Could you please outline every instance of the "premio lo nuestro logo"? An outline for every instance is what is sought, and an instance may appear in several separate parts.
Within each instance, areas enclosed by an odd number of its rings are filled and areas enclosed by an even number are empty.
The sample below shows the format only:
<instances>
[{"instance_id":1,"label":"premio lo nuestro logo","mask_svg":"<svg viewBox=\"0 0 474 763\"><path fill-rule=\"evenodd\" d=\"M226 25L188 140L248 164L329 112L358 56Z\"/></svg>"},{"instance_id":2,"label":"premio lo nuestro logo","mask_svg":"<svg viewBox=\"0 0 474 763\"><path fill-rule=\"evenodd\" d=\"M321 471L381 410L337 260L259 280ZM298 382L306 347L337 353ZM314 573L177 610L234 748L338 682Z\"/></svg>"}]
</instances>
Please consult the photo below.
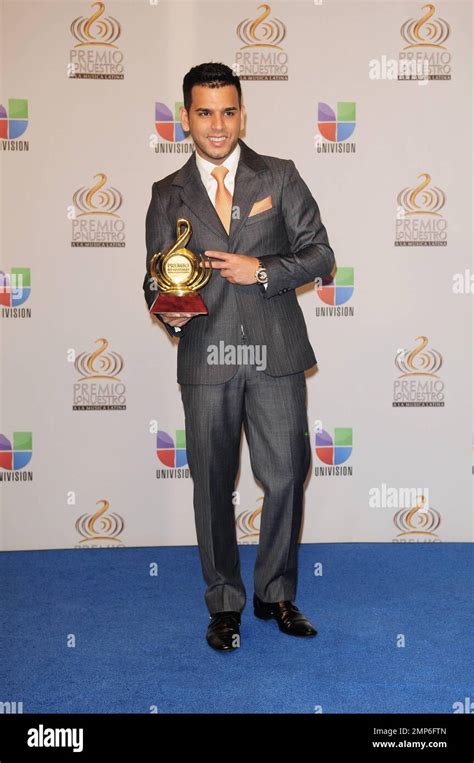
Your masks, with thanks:
<instances>
[{"instance_id":1,"label":"premio lo nuestro logo","mask_svg":"<svg viewBox=\"0 0 474 763\"><path fill-rule=\"evenodd\" d=\"M73 410L77 411L94 410L126 410L126 387L119 377L124 365L123 357L116 352L108 350L109 342L104 338L98 338L95 343L100 346L93 352L82 352L74 360L75 369L80 375L79 379L73 386Z\"/></svg>"},{"instance_id":2,"label":"premio lo nuestro logo","mask_svg":"<svg viewBox=\"0 0 474 763\"><path fill-rule=\"evenodd\" d=\"M12 98L8 100L8 111L5 106L0 104L0 147L2 150L17 151L29 151L29 141L19 140L20 136L24 134L28 126L28 99Z\"/></svg>"},{"instance_id":3,"label":"premio lo nuestro logo","mask_svg":"<svg viewBox=\"0 0 474 763\"><path fill-rule=\"evenodd\" d=\"M335 108L324 102L318 102L317 127L319 134L315 134L315 147L318 153L355 153L356 145L354 142L346 142L354 132L356 125L356 102L351 102L342 101L337 103Z\"/></svg>"},{"instance_id":4,"label":"premio lo nuestro logo","mask_svg":"<svg viewBox=\"0 0 474 763\"><path fill-rule=\"evenodd\" d=\"M173 112L166 103L158 102L155 103L155 132L150 139L150 144L156 153L191 153L194 149L194 144L192 140L188 140L190 132L184 130L180 120L180 108L184 105L182 101L175 101Z\"/></svg>"},{"instance_id":5,"label":"premio lo nuestro logo","mask_svg":"<svg viewBox=\"0 0 474 763\"><path fill-rule=\"evenodd\" d=\"M23 481L32 481L33 477L33 471L23 471L30 461L32 456L32 432L14 431L11 441L4 434L0 434L0 482Z\"/></svg>"},{"instance_id":6,"label":"premio lo nuestro logo","mask_svg":"<svg viewBox=\"0 0 474 763\"><path fill-rule=\"evenodd\" d=\"M352 298L354 291L354 268L350 267L338 267L336 274L333 279L327 278L323 279L321 286L316 285L315 290L318 297L326 306L324 307L316 306L315 311L317 317L329 317L350 316L354 316L354 307L345 304Z\"/></svg>"},{"instance_id":7,"label":"premio lo nuestro logo","mask_svg":"<svg viewBox=\"0 0 474 763\"><path fill-rule=\"evenodd\" d=\"M235 56L235 63L232 67L241 80L288 80L288 56L280 44L286 36L286 28L284 23L272 15L271 5L264 3L258 6L259 15L253 19L247 18L240 22L236 30L237 35L243 44Z\"/></svg>"},{"instance_id":8,"label":"premio lo nuestro logo","mask_svg":"<svg viewBox=\"0 0 474 763\"><path fill-rule=\"evenodd\" d=\"M427 74L427 80L451 80L451 56L445 45L450 33L450 27L447 21L437 15L435 4L428 3L422 6L423 15L417 18L410 18L401 25L400 34L406 44L399 54L400 69L399 80L413 79L412 75L402 73L405 62L416 61Z\"/></svg>"},{"instance_id":9,"label":"premio lo nuestro logo","mask_svg":"<svg viewBox=\"0 0 474 763\"><path fill-rule=\"evenodd\" d=\"M71 79L124 79L123 54L116 43L121 33L121 26L117 19L107 14L105 4L101 2L94 2L90 7L95 10L87 17L79 17L73 20L70 26L71 33L77 41L74 47L70 52L70 60L68 66L68 74Z\"/></svg>"},{"instance_id":10,"label":"premio lo nuestro logo","mask_svg":"<svg viewBox=\"0 0 474 763\"><path fill-rule=\"evenodd\" d=\"M431 174L424 172L418 175L419 182L416 186L403 188L397 196L397 210L395 246L447 246L447 221L441 212L446 202L445 193L438 187L431 183Z\"/></svg>"},{"instance_id":11,"label":"premio lo nuestro logo","mask_svg":"<svg viewBox=\"0 0 474 763\"><path fill-rule=\"evenodd\" d=\"M79 517L75 524L76 530L83 537L76 546L77 548L106 547L123 547L123 543L120 537L125 525L123 518L119 515L109 511L110 503L105 499L100 499L95 504L100 507L94 514L84 514Z\"/></svg>"},{"instance_id":12,"label":"premio lo nuestro logo","mask_svg":"<svg viewBox=\"0 0 474 763\"><path fill-rule=\"evenodd\" d=\"M175 439L167 432L162 430L158 430L156 436L156 455L159 461L167 468L163 469L156 469L156 479L179 478L185 478L189 477L189 472L186 447L186 440L185 429L175 430Z\"/></svg>"},{"instance_id":13,"label":"premio lo nuestro logo","mask_svg":"<svg viewBox=\"0 0 474 763\"><path fill-rule=\"evenodd\" d=\"M436 349L426 349L428 345L428 337L420 336L415 339L420 343L412 350L402 348L398 350L395 359L395 364L400 373L399 377L394 381L393 402L393 407L444 407L444 384L437 374L443 363L442 355Z\"/></svg>"},{"instance_id":14,"label":"premio lo nuestro logo","mask_svg":"<svg viewBox=\"0 0 474 763\"><path fill-rule=\"evenodd\" d=\"M124 221L118 213L124 199L118 189L108 185L108 177L105 173L99 172L94 177L95 183L91 186L79 188L73 195L73 204L69 211L69 215L72 221L72 247L125 247L125 228Z\"/></svg>"},{"instance_id":15,"label":"premio lo nuestro logo","mask_svg":"<svg viewBox=\"0 0 474 763\"><path fill-rule=\"evenodd\" d=\"M316 455L320 462L326 465L325 467L315 466L315 476L352 476L352 466L342 466L352 456L352 443L353 441L352 428L334 428L334 438L324 429L317 430L315 434Z\"/></svg>"},{"instance_id":16,"label":"premio lo nuestro logo","mask_svg":"<svg viewBox=\"0 0 474 763\"><path fill-rule=\"evenodd\" d=\"M27 307L20 307L30 298L31 288L31 272L29 268L12 268L8 274L0 270L0 298L1 316L4 318L31 318L31 308Z\"/></svg>"},{"instance_id":17,"label":"premio lo nuestro logo","mask_svg":"<svg viewBox=\"0 0 474 763\"><path fill-rule=\"evenodd\" d=\"M264 495L256 500L261 503L257 508L240 512L236 517L235 521L238 534L237 541L243 545L248 544L257 544L259 540L261 516L262 514L262 503L264 499Z\"/></svg>"},{"instance_id":18,"label":"premio lo nuestro logo","mask_svg":"<svg viewBox=\"0 0 474 763\"><path fill-rule=\"evenodd\" d=\"M441 517L440 513L431 507L426 508L422 497L421 500L414 506L408 509L403 509L397 512L394 516L393 521L399 532L392 542L441 542L436 532L441 523Z\"/></svg>"}]
</instances>

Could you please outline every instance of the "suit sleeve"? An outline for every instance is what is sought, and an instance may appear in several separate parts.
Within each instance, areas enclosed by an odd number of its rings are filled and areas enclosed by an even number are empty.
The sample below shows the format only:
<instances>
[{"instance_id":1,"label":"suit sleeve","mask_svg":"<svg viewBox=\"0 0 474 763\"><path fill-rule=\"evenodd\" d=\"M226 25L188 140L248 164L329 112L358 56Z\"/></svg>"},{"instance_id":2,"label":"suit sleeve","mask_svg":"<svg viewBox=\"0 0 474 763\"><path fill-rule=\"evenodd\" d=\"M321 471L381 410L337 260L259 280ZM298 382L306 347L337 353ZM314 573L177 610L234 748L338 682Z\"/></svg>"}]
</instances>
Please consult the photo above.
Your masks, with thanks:
<instances>
[{"instance_id":1,"label":"suit sleeve","mask_svg":"<svg viewBox=\"0 0 474 763\"><path fill-rule=\"evenodd\" d=\"M290 245L290 252L259 256L268 273L268 287L263 296L268 299L312 281L318 277L324 278L330 275L336 263L334 253L329 243L326 230L321 220L319 208L308 187L301 177L293 161L288 159L283 185L282 198L282 212Z\"/></svg>"},{"instance_id":2,"label":"suit sleeve","mask_svg":"<svg viewBox=\"0 0 474 763\"><path fill-rule=\"evenodd\" d=\"M145 299L149 309L150 309L157 296L159 291L155 282L149 275L148 269L150 260L157 251L163 250L166 246L165 241L171 242L172 236L168 230L168 222L160 203L157 182L152 184L152 192L151 199L146 216L145 228L146 236L146 247L147 251L146 262L146 272L143 283L143 288ZM156 317L162 322L170 336L176 337L183 336L186 326L182 326L180 331L175 331L175 327L168 325L158 313Z\"/></svg>"}]
</instances>

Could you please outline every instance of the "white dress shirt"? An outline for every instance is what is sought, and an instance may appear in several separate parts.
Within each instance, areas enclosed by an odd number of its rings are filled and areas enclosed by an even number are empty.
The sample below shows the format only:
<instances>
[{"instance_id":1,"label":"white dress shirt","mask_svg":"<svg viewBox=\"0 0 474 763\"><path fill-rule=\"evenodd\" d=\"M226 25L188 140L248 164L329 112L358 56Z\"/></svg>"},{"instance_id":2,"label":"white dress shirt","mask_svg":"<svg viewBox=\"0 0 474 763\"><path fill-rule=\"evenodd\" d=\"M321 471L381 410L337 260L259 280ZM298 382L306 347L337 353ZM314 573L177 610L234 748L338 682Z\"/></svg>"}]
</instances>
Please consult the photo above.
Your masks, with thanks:
<instances>
[{"instance_id":1,"label":"white dress shirt","mask_svg":"<svg viewBox=\"0 0 474 763\"><path fill-rule=\"evenodd\" d=\"M215 206L215 199L217 188L217 180L211 174L217 165L201 157L196 150L196 163L203 183L213 205ZM233 197L235 184L235 178L241 150L239 143L220 166L224 166L229 170L224 179L224 184Z\"/></svg>"},{"instance_id":2,"label":"white dress shirt","mask_svg":"<svg viewBox=\"0 0 474 763\"><path fill-rule=\"evenodd\" d=\"M216 178L211 175L212 171L218 166L225 166L229 170L224 179L224 184L232 196L234 195L235 179L236 173L241 151L239 143L221 165L217 165L205 159L199 155L197 151L195 153L196 163L201 179L211 201L215 207L215 200L218 184ZM175 327L176 332L181 331L180 327ZM264 284L264 288L267 289L267 284ZM241 326L243 334L243 326Z\"/></svg>"}]
</instances>

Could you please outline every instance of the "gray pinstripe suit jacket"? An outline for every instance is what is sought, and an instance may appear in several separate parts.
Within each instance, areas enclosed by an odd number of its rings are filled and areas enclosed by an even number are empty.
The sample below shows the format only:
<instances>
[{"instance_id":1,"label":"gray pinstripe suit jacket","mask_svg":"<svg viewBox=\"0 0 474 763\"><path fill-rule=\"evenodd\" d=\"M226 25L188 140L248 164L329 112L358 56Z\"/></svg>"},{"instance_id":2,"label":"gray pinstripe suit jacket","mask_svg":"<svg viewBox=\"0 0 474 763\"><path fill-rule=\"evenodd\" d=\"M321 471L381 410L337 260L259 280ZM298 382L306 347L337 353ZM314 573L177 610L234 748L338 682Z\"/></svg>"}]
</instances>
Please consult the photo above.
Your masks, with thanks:
<instances>
[{"instance_id":1,"label":"gray pinstripe suit jacket","mask_svg":"<svg viewBox=\"0 0 474 763\"><path fill-rule=\"evenodd\" d=\"M241 345L241 323L250 344L266 345L266 373L272 376L288 375L312 367L317 361L308 338L306 324L295 293L295 288L331 273L335 264L335 258L316 202L299 174L293 161L258 154L239 139L241 153L235 179L233 206L240 214L232 217L229 236L222 224L201 180L193 153L182 168L159 181L153 183L151 200L146 217L147 264L156 251L162 251L176 240L176 219L185 216L192 224L192 237L186 246L192 251L218 250L245 254L260 258L268 270L268 286L266 290L259 284L244 285L232 284L215 270L210 280L200 293L209 311L209 315L196 316L182 327L178 348L177 383L223 383L235 375L238 365L209 365L208 360L209 345ZM253 203L271 194L274 207L248 217ZM146 273L143 285L146 302L150 308L157 295ZM169 335L176 336L174 328L164 323Z\"/></svg>"}]
</instances>

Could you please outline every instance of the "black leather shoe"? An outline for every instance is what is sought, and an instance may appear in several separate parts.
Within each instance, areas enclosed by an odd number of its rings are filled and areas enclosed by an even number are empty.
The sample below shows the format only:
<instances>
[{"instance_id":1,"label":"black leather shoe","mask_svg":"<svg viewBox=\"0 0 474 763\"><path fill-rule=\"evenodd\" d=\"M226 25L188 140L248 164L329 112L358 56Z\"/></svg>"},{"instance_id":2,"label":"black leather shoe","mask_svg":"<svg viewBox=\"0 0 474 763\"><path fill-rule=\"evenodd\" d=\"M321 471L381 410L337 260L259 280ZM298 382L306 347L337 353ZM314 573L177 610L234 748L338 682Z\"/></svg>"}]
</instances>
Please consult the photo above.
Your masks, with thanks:
<instances>
[{"instance_id":1,"label":"black leather shoe","mask_svg":"<svg viewBox=\"0 0 474 763\"><path fill-rule=\"evenodd\" d=\"M222 611L211 615L207 631L206 638L210 646L217 650L226 651L232 650L240 646L240 613L236 611Z\"/></svg>"},{"instance_id":2,"label":"black leather shoe","mask_svg":"<svg viewBox=\"0 0 474 763\"><path fill-rule=\"evenodd\" d=\"M317 631L309 621L291 601L282 601L271 603L262 602L254 593L253 601L254 607L254 612L257 617L264 620L275 619L280 630L288 635L301 636L313 636L317 635Z\"/></svg>"}]
</instances>

